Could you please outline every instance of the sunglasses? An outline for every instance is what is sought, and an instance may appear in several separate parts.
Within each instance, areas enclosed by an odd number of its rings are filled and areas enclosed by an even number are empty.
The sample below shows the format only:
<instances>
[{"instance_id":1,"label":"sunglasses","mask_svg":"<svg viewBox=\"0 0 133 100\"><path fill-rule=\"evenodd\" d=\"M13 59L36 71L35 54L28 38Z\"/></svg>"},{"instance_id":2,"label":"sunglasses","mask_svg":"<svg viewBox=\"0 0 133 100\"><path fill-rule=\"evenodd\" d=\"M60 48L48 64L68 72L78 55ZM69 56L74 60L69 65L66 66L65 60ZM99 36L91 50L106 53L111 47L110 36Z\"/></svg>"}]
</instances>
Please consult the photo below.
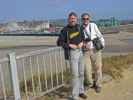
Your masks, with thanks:
<instances>
[{"instance_id":1,"label":"sunglasses","mask_svg":"<svg viewBox=\"0 0 133 100\"><path fill-rule=\"evenodd\" d=\"M89 20L89 18L82 18L82 20Z\"/></svg>"}]
</instances>

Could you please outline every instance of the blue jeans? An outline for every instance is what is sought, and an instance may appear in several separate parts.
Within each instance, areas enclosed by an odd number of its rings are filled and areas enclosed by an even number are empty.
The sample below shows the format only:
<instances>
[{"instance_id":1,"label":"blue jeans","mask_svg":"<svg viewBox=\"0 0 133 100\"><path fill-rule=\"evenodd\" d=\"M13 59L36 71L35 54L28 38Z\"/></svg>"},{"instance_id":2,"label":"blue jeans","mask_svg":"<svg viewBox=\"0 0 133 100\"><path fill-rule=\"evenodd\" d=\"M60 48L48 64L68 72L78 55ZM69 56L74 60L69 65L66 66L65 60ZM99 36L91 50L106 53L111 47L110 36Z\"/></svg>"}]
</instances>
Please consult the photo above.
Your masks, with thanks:
<instances>
[{"instance_id":1,"label":"blue jeans","mask_svg":"<svg viewBox=\"0 0 133 100\"><path fill-rule=\"evenodd\" d=\"M81 49L77 49L73 50L70 50L70 62L72 73L72 95L75 99L76 98L78 97L80 93L84 93L84 64L83 57L83 53Z\"/></svg>"}]
</instances>

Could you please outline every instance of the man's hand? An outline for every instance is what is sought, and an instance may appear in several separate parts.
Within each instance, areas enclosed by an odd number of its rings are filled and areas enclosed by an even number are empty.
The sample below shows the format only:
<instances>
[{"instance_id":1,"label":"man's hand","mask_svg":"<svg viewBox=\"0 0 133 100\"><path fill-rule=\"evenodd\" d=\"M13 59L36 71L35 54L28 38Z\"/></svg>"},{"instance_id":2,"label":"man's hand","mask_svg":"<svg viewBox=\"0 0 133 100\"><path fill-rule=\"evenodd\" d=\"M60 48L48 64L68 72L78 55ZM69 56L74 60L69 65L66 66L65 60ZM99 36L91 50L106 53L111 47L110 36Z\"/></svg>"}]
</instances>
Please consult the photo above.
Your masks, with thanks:
<instances>
[{"instance_id":1,"label":"man's hand","mask_svg":"<svg viewBox=\"0 0 133 100\"><path fill-rule=\"evenodd\" d=\"M69 47L73 49L77 49L79 47L77 45L73 44L69 44Z\"/></svg>"},{"instance_id":2,"label":"man's hand","mask_svg":"<svg viewBox=\"0 0 133 100\"><path fill-rule=\"evenodd\" d=\"M83 46L83 47L87 49L92 49L90 48L91 46L91 42L86 42L88 43L84 43Z\"/></svg>"},{"instance_id":3,"label":"man's hand","mask_svg":"<svg viewBox=\"0 0 133 100\"><path fill-rule=\"evenodd\" d=\"M82 48L83 46L83 42L81 42L78 44L78 48Z\"/></svg>"}]
</instances>

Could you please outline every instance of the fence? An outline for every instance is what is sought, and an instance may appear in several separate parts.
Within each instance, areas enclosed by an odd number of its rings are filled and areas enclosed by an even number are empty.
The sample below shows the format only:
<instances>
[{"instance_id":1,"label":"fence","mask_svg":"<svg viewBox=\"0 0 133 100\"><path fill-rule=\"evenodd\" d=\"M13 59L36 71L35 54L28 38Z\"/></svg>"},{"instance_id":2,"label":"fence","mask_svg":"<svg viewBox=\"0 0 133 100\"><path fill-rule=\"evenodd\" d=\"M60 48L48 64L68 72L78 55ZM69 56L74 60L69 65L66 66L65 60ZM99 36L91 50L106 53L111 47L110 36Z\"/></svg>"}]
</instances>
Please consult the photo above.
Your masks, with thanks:
<instances>
[{"instance_id":1,"label":"fence","mask_svg":"<svg viewBox=\"0 0 133 100\"><path fill-rule=\"evenodd\" d=\"M64 56L64 51L59 47L53 47L55 48L50 48L42 50L33 51L33 52L26 53L22 55L15 56L15 53L11 53L8 55L10 56L0 60L0 100L24 100L32 100L39 96L41 96L54 90L63 86L64 86L64 72L66 69L65 61Z\"/></svg>"}]
</instances>

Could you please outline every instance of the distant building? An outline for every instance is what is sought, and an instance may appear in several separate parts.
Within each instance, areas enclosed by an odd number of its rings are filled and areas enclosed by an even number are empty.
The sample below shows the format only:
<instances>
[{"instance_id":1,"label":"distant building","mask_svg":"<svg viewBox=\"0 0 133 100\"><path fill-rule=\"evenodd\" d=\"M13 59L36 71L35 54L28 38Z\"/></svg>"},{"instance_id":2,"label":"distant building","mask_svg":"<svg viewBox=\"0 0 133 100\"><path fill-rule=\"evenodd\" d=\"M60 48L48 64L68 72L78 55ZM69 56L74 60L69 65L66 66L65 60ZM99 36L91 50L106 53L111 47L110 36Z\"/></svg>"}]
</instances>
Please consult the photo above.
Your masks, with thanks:
<instances>
[{"instance_id":1,"label":"distant building","mask_svg":"<svg viewBox=\"0 0 133 100\"><path fill-rule=\"evenodd\" d=\"M51 27L50 26L49 22L43 22L42 24L38 25L35 27L35 31L41 31L42 32L47 30Z\"/></svg>"},{"instance_id":2,"label":"distant building","mask_svg":"<svg viewBox=\"0 0 133 100\"><path fill-rule=\"evenodd\" d=\"M18 25L17 22L13 21L9 22L8 22L6 26L6 28L9 32L16 31L20 30L21 29Z\"/></svg>"},{"instance_id":3,"label":"distant building","mask_svg":"<svg viewBox=\"0 0 133 100\"><path fill-rule=\"evenodd\" d=\"M0 33L7 32L7 29L4 27L0 27Z\"/></svg>"},{"instance_id":4,"label":"distant building","mask_svg":"<svg viewBox=\"0 0 133 100\"><path fill-rule=\"evenodd\" d=\"M38 32L42 31L41 32L47 31L50 27L50 26L49 22L37 21L26 21L20 22L13 21L6 23L7 24L3 27L5 28L0 28L0 31L4 31L2 30L5 29L7 33L8 32L23 31L24 32L29 31L33 31L34 33L34 31Z\"/></svg>"},{"instance_id":5,"label":"distant building","mask_svg":"<svg viewBox=\"0 0 133 100\"><path fill-rule=\"evenodd\" d=\"M21 33L38 32L50 33L51 32L57 32L59 29L54 26L54 25L49 23L49 21L38 21L32 20L34 21L27 21L26 20L19 22L15 21L11 21L4 24L0 24L0 33L2 33L6 32L4 33L8 32L8 33L12 32Z\"/></svg>"}]
</instances>

